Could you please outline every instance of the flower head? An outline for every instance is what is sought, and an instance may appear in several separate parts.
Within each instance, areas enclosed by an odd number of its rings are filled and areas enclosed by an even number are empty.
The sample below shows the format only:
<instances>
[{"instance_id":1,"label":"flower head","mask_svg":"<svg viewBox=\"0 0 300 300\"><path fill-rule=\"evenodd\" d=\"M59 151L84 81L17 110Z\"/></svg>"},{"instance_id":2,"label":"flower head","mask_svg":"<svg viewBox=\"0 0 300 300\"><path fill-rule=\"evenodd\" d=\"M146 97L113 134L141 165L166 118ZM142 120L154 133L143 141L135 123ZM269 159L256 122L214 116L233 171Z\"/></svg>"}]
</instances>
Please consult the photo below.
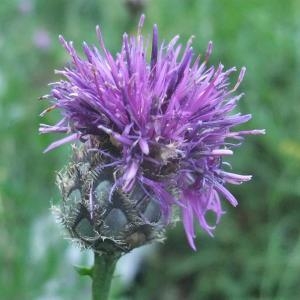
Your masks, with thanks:
<instances>
[{"instance_id":1,"label":"flower head","mask_svg":"<svg viewBox=\"0 0 300 300\"><path fill-rule=\"evenodd\" d=\"M41 114L57 108L62 114L62 119L53 126L41 124L40 133L49 133L53 132L66 133L66 137L51 144L45 151L51 150L65 143L78 140L88 145L89 149L100 154L104 163L101 168L113 166L114 180L110 195L119 187L126 193L131 192L138 184L150 198L158 202L165 220L169 221L173 205L181 208L184 227L190 246L195 249L194 240L195 236L193 220L197 219L202 229L212 236L215 226L209 225L205 218L208 211L215 212L217 224L223 213L220 197L224 197L232 206L237 206L237 201L224 185L228 184L238 184L250 180L251 176L240 175L223 170L223 161L226 156L233 154L233 149L241 144L244 136L250 134L263 134L264 130L234 131L234 127L248 121L252 116L233 112L241 96L235 93L244 76L245 68L241 69L236 85L231 87L230 77L236 68L225 69L221 63L218 67L208 66L208 59L212 51L211 41L203 59L199 56L195 58L190 39L183 50L178 41L179 37L175 36L168 44L159 45L157 25L154 25L151 47L148 58L147 43L140 32L145 18L141 16L137 36L123 35L122 49L114 56L105 47L99 26L96 30L101 49L83 43L84 58L78 55L72 44L60 36L60 41L70 56L72 61L70 66L55 72L65 78L52 85L51 94L44 97L50 98L54 105Z\"/></svg>"}]
</instances>

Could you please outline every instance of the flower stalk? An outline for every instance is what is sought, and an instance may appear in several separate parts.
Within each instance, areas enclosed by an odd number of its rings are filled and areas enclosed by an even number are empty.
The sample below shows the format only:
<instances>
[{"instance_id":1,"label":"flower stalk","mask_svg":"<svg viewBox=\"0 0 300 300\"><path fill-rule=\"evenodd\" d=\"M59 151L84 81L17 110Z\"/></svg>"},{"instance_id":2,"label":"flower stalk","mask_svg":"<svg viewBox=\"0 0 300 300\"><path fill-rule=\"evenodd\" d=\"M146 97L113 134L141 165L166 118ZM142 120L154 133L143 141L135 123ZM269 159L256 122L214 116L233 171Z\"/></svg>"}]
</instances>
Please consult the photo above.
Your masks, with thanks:
<instances>
[{"instance_id":1,"label":"flower stalk","mask_svg":"<svg viewBox=\"0 0 300 300\"><path fill-rule=\"evenodd\" d=\"M113 275L117 261L119 257L113 254L100 254L94 251L94 265L92 275L92 300L104 300L108 299Z\"/></svg>"}]
</instances>

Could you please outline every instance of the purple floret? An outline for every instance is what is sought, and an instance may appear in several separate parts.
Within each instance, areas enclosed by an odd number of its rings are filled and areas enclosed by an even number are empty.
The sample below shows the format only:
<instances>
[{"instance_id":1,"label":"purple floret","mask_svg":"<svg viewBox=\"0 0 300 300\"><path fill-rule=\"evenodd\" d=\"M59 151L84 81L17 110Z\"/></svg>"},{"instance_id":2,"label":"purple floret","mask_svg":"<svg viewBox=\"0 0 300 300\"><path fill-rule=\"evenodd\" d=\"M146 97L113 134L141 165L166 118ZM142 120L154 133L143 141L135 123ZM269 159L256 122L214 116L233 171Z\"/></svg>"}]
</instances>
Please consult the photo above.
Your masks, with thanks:
<instances>
[{"instance_id":1,"label":"purple floret","mask_svg":"<svg viewBox=\"0 0 300 300\"><path fill-rule=\"evenodd\" d=\"M114 163L115 188L120 187L126 192L130 192L136 184L140 184L146 192L159 202L164 218L169 221L173 205L180 207L183 223L190 246L195 249L194 240L195 236L193 219L196 218L203 230L212 236L215 226L209 225L205 218L208 211L215 213L217 224L224 212L221 206L220 196L224 197L232 206L237 206L237 199L225 188L226 183L237 184L250 180L251 176L240 175L223 170L225 156L233 154L233 149L240 145L245 135L254 134L263 134L265 130L233 131L234 127L248 121L252 116L233 113L242 95L234 95L244 76L245 68L241 70L236 84L231 88L230 75L237 70L233 68L225 70L223 64L216 67L207 65L208 59L212 51L212 42L209 43L203 62L199 56L195 59L190 39L184 49L177 43L179 36L174 37L168 45L158 45L158 28L154 24L150 57L147 57L147 47L141 32L144 20L142 15L136 36L123 35L122 50L114 57L105 47L99 27L96 28L101 51L96 47L83 43L84 59L77 54L72 43L59 38L72 60L71 66L56 72L65 79L52 84L51 94L44 97L53 101L53 106L46 110L58 109L62 114L62 119L53 126L41 124L40 133L65 132L68 136L51 144L45 151L51 150L65 143L79 140L84 143L96 146L91 141L98 140L96 150L103 154L108 164Z\"/></svg>"}]
</instances>

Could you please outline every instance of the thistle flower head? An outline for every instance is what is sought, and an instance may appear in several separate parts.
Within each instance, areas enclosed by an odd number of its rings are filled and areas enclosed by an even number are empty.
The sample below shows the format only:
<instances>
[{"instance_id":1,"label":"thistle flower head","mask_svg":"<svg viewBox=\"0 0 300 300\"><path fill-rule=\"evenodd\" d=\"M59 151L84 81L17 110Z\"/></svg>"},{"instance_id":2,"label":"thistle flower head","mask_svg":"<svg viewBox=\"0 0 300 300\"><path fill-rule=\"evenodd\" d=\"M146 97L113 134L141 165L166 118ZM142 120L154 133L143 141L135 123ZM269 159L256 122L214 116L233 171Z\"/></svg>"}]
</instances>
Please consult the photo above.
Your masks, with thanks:
<instances>
[{"instance_id":1,"label":"thistle flower head","mask_svg":"<svg viewBox=\"0 0 300 300\"><path fill-rule=\"evenodd\" d=\"M225 69L222 64L216 67L207 65L212 51L212 43L209 42L205 55L194 57L191 38L183 48L178 42L179 37L175 36L169 43L159 45L157 25L153 27L152 43L149 48L141 33L144 20L142 15L136 36L123 35L123 42L120 52L113 56L105 46L99 27L96 30L100 48L83 43L84 58L78 55L72 44L60 36L61 42L71 58L70 66L55 72L64 78L60 81L52 84L51 94L44 97L51 100L54 104L43 113L56 108L62 113L62 119L53 126L41 124L40 133L63 132L67 136L51 144L45 151L51 150L67 142L80 141L91 151L96 151L101 157L101 168L112 170L114 183L107 197L111 197L116 189L120 189L125 193L130 193L138 185L149 198L158 203L165 221L169 223L172 209L175 205L181 209L184 228L190 245L195 250L194 217L203 229L211 236L215 227L209 224L206 219L207 212L212 211L216 216L216 224L220 221L223 211L220 198L225 198L232 206L237 206L237 199L226 189L226 184L238 184L250 180L251 176L239 175L225 170L223 161L240 144L244 136L250 134L263 134L264 130L234 131L234 127L248 121L252 116L233 112L241 96L235 93L244 76L245 68L241 69L236 83L232 85L229 78L236 68Z\"/></svg>"}]
</instances>

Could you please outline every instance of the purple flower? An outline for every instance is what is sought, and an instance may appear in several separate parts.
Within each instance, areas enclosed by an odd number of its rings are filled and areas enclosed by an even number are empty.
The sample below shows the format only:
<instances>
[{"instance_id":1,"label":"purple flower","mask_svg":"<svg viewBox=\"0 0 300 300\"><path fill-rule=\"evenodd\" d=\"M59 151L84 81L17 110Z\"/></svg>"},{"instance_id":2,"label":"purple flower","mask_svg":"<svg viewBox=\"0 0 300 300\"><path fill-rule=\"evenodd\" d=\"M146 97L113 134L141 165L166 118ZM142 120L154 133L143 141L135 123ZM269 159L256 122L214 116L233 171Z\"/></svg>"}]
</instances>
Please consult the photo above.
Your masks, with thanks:
<instances>
[{"instance_id":1,"label":"purple flower","mask_svg":"<svg viewBox=\"0 0 300 300\"><path fill-rule=\"evenodd\" d=\"M34 45L35 46L39 49L44 51L49 50L49 49L51 45L51 38L48 31L42 28L38 28L40 29L35 30L32 37L32 41Z\"/></svg>"},{"instance_id":2,"label":"purple flower","mask_svg":"<svg viewBox=\"0 0 300 300\"><path fill-rule=\"evenodd\" d=\"M33 5L32 0L22 0L18 3L17 7L21 14L22 13L24 15L31 13L33 10Z\"/></svg>"},{"instance_id":3,"label":"purple flower","mask_svg":"<svg viewBox=\"0 0 300 300\"><path fill-rule=\"evenodd\" d=\"M212 210L218 224L223 213L220 197L224 198L235 207L238 202L225 186L229 184L238 184L250 180L251 176L240 175L226 171L227 167L224 158L233 154L233 149L241 144L243 136L251 134L263 134L265 130L233 131L234 127L248 121L252 116L233 112L242 95L234 95L244 76L245 68L241 69L236 85L231 87L230 76L237 69L231 68L226 71L221 63L218 67L206 66L212 51L212 43L210 42L203 60L199 56L193 59L192 39L188 41L184 49L176 43L180 37L176 36L167 44L158 45L158 28L154 24L149 60L147 56L147 45L141 33L144 20L142 15L138 28L137 37L124 34L121 51L114 57L105 47L99 27L96 30L101 50L83 43L84 58L80 57L74 49L72 42L67 42L60 36L60 41L72 59L71 65L55 73L63 76L63 80L52 84L51 94L44 97L52 100L53 105L41 114L57 108L62 114L62 119L53 126L41 124L40 133L66 133L67 136L51 144L44 152L51 150L65 143L79 140L100 153L105 158L108 167L114 166L115 183L111 192L119 186L125 192L130 192L138 182L146 193L158 201L166 221L170 220L172 208L177 205L181 210L184 227L190 246L195 249L194 217L203 230L212 236L215 226L208 224L205 213Z\"/></svg>"}]
</instances>

